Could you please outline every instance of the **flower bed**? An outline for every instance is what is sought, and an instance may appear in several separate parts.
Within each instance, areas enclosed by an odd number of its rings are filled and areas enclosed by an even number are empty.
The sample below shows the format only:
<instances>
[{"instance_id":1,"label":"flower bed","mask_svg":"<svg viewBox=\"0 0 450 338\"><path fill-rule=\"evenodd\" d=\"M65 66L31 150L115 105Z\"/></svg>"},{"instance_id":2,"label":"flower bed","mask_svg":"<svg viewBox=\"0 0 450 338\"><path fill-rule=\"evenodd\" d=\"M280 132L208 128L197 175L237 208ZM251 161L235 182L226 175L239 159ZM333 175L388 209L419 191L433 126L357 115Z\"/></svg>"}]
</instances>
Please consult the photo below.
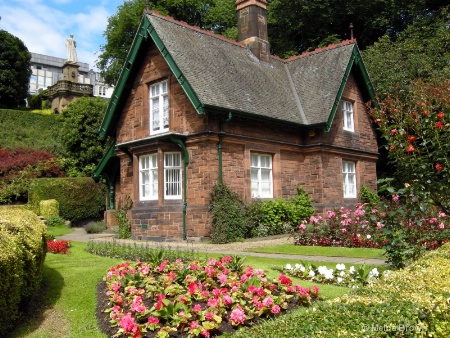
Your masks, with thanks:
<instances>
[{"instance_id":1,"label":"flower bed","mask_svg":"<svg viewBox=\"0 0 450 338\"><path fill-rule=\"evenodd\" d=\"M64 240L57 240L53 239L55 240L48 240L47 243L47 252L50 252L56 254L60 253L61 254L68 254L70 253L69 249L68 249L71 245L70 241Z\"/></svg>"},{"instance_id":2,"label":"flower bed","mask_svg":"<svg viewBox=\"0 0 450 338\"><path fill-rule=\"evenodd\" d=\"M133 337L191 337L217 335L255 324L259 319L276 316L296 306L307 306L319 298L317 286L310 289L292 284L292 280L282 274L277 279L270 281L265 275L263 270L255 269L249 266L244 267L238 258L227 256L218 260L210 259L203 265L198 260L184 263L180 260L171 263L166 260L157 265L139 262L133 263L123 263L110 269L103 281L108 301L102 309L106 315L100 318L100 326L106 329L110 335Z\"/></svg>"}]
</instances>

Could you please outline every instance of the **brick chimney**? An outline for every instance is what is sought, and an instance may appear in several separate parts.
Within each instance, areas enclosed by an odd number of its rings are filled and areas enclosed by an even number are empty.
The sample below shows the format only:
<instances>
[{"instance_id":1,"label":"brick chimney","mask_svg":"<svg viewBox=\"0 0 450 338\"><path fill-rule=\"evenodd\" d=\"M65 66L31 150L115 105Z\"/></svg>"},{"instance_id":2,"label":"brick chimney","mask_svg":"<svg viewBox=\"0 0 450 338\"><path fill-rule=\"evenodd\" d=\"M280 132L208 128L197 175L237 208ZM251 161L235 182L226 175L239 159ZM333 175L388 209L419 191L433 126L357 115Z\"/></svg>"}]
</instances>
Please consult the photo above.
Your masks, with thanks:
<instances>
[{"instance_id":1,"label":"brick chimney","mask_svg":"<svg viewBox=\"0 0 450 338\"><path fill-rule=\"evenodd\" d=\"M267 0L236 0L236 7L238 22L238 41L244 43L258 59L269 64L270 46L268 41L267 26Z\"/></svg>"}]
</instances>

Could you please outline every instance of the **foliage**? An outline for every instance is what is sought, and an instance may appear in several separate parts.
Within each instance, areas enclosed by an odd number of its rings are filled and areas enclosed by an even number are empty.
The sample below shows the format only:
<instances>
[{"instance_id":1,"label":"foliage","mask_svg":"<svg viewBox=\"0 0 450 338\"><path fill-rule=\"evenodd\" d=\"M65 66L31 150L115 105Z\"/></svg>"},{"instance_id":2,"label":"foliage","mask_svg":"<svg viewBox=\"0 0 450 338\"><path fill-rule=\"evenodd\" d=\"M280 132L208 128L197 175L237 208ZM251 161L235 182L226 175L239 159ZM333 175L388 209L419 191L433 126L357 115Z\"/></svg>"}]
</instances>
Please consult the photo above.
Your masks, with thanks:
<instances>
[{"instance_id":1,"label":"foliage","mask_svg":"<svg viewBox=\"0 0 450 338\"><path fill-rule=\"evenodd\" d=\"M246 221L243 209L243 204L239 196L226 186L222 184L218 184L213 187L210 199L210 207L212 219L212 225L211 238L213 243L226 243L233 242L245 237L246 233Z\"/></svg>"},{"instance_id":2,"label":"foliage","mask_svg":"<svg viewBox=\"0 0 450 338\"><path fill-rule=\"evenodd\" d=\"M270 281L265 277L264 271L248 266L234 273L227 265L231 260L230 255L217 260L211 258L206 262L192 261L184 263L180 260L170 263L166 260L156 265L138 262L134 264L124 263L110 269L105 278L110 307L106 309L117 334L129 337L139 337L146 332L151 332L159 337L169 337L169 332L182 332L191 337L203 336L207 337L230 325L235 330L250 324L256 319L273 317L284 311L291 305L309 306L318 296L317 286L310 289L292 284L292 280L282 274L277 279Z\"/></svg>"},{"instance_id":3,"label":"foliage","mask_svg":"<svg viewBox=\"0 0 450 338\"><path fill-rule=\"evenodd\" d=\"M418 19L397 36L383 36L375 43L364 51L364 60L373 83L377 89L377 93L384 97L393 91L409 90L411 80L422 79L423 81L438 76L448 78L450 74L450 52L448 48L450 41L450 14L447 7L430 15L429 13Z\"/></svg>"},{"instance_id":4,"label":"foliage","mask_svg":"<svg viewBox=\"0 0 450 338\"><path fill-rule=\"evenodd\" d=\"M101 221L99 222L91 222L87 224L84 228L86 232L87 233L91 234L100 233L106 230L107 230L107 225L105 222Z\"/></svg>"},{"instance_id":5,"label":"foliage","mask_svg":"<svg viewBox=\"0 0 450 338\"><path fill-rule=\"evenodd\" d=\"M118 9L117 13L108 18L108 24L104 33L106 44L101 46L97 66L100 70L106 82L111 85L115 85L118 79L140 21L145 4L145 0L130 0L124 2ZM222 34L230 38L237 38L237 32L236 28L237 22L235 11L235 0L158 0L160 1L150 2L149 9L156 10L164 15L168 15L174 18L205 29L214 31L215 33Z\"/></svg>"},{"instance_id":6,"label":"foliage","mask_svg":"<svg viewBox=\"0 0 450 338\"><path fill-rule=\"evenodd\" d=\"M116 219L119 224L118 237L122 239L126 239L131 237L131 224L127 217L127 213L132 207L133 202L128 194L120 208L115 211L115 215Z\"/></svg>"},{"instance_id":7,"label":"foliage","mask_svg":"<svg viewBox=\"0 0 450 338\"><path fill-rule=\"evenodd\" d=\"M48 217L45 221L45 224L49 227L54 227L63 226L65 225L65 221L62 217L58 216L50 216L52 217Z\"/></svg>"},{"instance_id":8,"label":"foliage","mask_svg":"<svg viewBox=\"0 0 450 338\"><path fill-rule=\"evenodd\" d=\"M82 97L69 104L67 108L59 115L61 120L60 139L64 148L63 153L65 160L63 164L66 170L68 176L74 177L85 176L90 176L105 152L106 148L109 143L109 139L101 140L99 138L97 132L107 106L107 102L103 98L97 97Z\"/></svg>"},{"instance_id":9,"label":"foliage","mask_svg":"<svg viewBox=\"0 0 450 338\"><path fill-rule=\"evenodd\" d=\"M38 213L39 204L41 200L55 199L59 202L60 210L60 216L66 220L77 222L84 220L101 217L105 208L105 202L106 190L103 184L97 183L92 178L42 178L33 180L29 188L28 198L28 203L33 210Z\"/></svg>"},{"instance_id":10,"label":"foliage","mask_svg":"<svg viewBox=\"0 0 450 338\"><path fill-rule=\"evenodd\" d=\"M361 203L376 203L380 201L380 198L376 192L371 190L371 189L364 185L362 185L360 189L360 199Z\"/></svg>"},{"instance_id":11,"label":"foliage","mask_svg":"<svg viewBox=\"0 0 450 338\"><path fill-rule=\"evenodd\" d=\"M325 302L315 303L314 308L294 312L276 320L267 322L236 335L238 337L262 337L266 336L291 337L293 331L297 337L331 337L342 336L359 338L363 336L374 337L402 336L409 337L435 337L444 338L450 335L449 317L450 311L449 295L450 283L448 276L450 272L450 243L432 252L403 270L394 271L380 281L363 288L356 289L341 297Z\"/></svg>"},{"instance_id":12,"label":"foliage","mask_svg":"<svg viewBox=\"0 0 450 338\"><path fill-rule=\"evenodd\" d=\"M341 286L356 288L368 285L377 281L384 276L388 275L391 271L390 270L386 270L381 274L378 268L367 269L364 265L354 266L352 265L347 271L345 264L341 263L336 264L335 270L322 265L318 267L314 264L302 263L293 265L289 264L285 265L282 270L285 274L305 280L309 280L317 283L328 284L333 284Z\"/></svg>"},{"instance_id":13,"label":"foliage","mask_svg":"<svg viewBox=\"0 0 450 338\"><path fill-rule=\"evenodd\" d=\"M44 90L45 91L41 91L37 94L33 95L28 95L27 100L27 107L30 109L34 109L38 110L47 109L51 108L51 102L47 100L46 99L46 91Z\"/></svg>"},{"instance_id":14,"label":"foliage","mask_svg":"<svg viewBox=\"0 0 450 338\"><path fill-rule=\"evenodd\" d=\"M393 174L397 189L406 185L413 185L416 193L421 191L437 205L441 207L445 212L450 213L450 199L446 198L450 186L450 161L448 155L450 151L450 126L449 122L450 106L450 98L449 94L450 86L447 80L426 83L420 80L412 82L410 91L406 92L401 96L393 95L377 103L377 107L371 109L371 114L385 142L385 147L388 152L388 158L394 170Z\"/></svg>"},{"instance_id":15,"label":"foliage","mask_svg":"<svg viewBox=\"0 0 450 338\"><path fill-rule=\"evenodd\" d=\"M4 335L13 327L21 305L26 305L29 300L36 292L40 284L46 251L46 243L45 238L46 228L42 221L32 212L20 207L2 207L0 210L0 267L2 270L2 277L0 280L0 290L4 296L0 298L0 335Z\"/></svg>"},{"instance_id":16,"label":"foliage","mask_svg":"<svg viewBox=\"0 0 450 338\"><path fill-rule=\"evenodd\" d=\"M52 253L55 254L68 254L70 253L69 249L71 245L70 241L52 239L54 240L47 240L47 251Z\"/></svg>"},{"instance_id":17,"label":"foliage","mask_svg":"<svg viewBox=\"0 0 450 338\"><path fill-rule=\"evenodd\" d=\"M0 109L0 142L1 148L8 150L19 148L40 149L47 152L60 156L62 149L58 135L61 124L56 115L44 114L42 111L36 112Z\"/></svg>"},{"instance_id":18,"label":"foliage","mask_svg":"<svg viewBox=\"0 0 450 338\"><path fill-rule=\"evenodd\" d=\"M265 201L256 201L247 207L247 217L252 227L251 230L251 236L264 236L275 235L292 232L302 220L311 216L314 212L314 208L311 204L311 200L308 196L307 192L300 186L297 186L298 195L293 197L289 200L281 198Z\"/></svg>"},{"instance_id":19,"label":"foliage","mask_svg":"<svg viewBox=\"0 0 450 338\"><path fill-rule=\"evenodd\" d=\"M113 240L112 242L96 242L90 241L86 246L85 250L90 253L100 256L114 258L118 258L126 260L150 262L155 265L159 265L164 259L171 261L175 261L176 259L180 259L184 261L199 259L199 254L193 250L178 248L173 248L170 246L164 247L163 245L151 246L147 243L140 245L133 243L132 245Z\"/></svg>"},{"instance_id":20,"label":"foliage","mask_svg":"<svg viewBox=\"0 0 450 338\"><path fill-rule=\"evenodd\" d=\"M28 94L28 86L31 73L31 54L20 39L4 30L0 30L0 108L12 108L23 107Z\"/></svg>"},{"instance_id":21,"label":"foliage","mask_svg":"<svg viewBox=\"0 0 450 338\"><path fill-rule=\"evenodd\" d=\"M20 148L9 150L0 149L0 156L2 160L0 163L0 203L10 203L14 201L26 201L27 191L32 179L43 177L54 177L63 176L63 173L54 155L45 151L36 149Z\"/></svg>"}]
</instances>

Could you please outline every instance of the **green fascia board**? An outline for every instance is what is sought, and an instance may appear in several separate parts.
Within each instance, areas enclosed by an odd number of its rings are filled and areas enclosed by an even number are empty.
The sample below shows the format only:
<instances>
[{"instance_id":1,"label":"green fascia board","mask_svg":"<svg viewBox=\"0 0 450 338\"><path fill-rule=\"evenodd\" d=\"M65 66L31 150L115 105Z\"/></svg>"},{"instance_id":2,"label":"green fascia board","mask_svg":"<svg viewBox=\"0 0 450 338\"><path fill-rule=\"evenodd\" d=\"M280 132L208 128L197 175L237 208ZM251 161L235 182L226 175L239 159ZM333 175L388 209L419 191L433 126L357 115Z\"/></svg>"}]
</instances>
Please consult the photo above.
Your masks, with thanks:
<instances>
[{"instance_id":1,"label":"green fascia board","mask_svg":"<svg viewBox=\"0 0 450 338\"><path fill-rule=\"evenodd\" d=\"M203 106L195 92L173 59L145 13L140 23L140 24L126 61L110 101L100 128L99 133L100 138L104 138L109 134L114 115L118 113L117 110L119 101L129 79L130 72L135 65L134 64L136 58L145 40L150 36L158 49L167 63L199 115L200 114L204 114L204 110Z\"/></svg>"},{"instance_id":2,"label":"green fascia board","mask_svg":"<svg viewBox=\"0 0 450 338\"><path fill-rule=\"evenodd\" d=\"M374 88L371 82L360 53L356 45L355 45L352 51L352 54L350 58L343 77L341 84L339 88L328 120L326 124L325 132L329 132L331 128L334 119L346 85L351 72L354 66L357 66L362 75L363 83L368 94L373 103L375 101L376 97Z\"/></svg>"},{"instance_id":3,"label":"green fascia board","mask_svg":"<svg viewBox=\"0 0 450 338\"><path fill-rule=\"evenodd\" d=\"M94 180L98 180L103 172L108 163L109 163L110 159L116 156L115 149L116 144L115 141L112 141L108 149L100 162L97 166L94 172L93 176Z\"/></svg>"}]
</instances>

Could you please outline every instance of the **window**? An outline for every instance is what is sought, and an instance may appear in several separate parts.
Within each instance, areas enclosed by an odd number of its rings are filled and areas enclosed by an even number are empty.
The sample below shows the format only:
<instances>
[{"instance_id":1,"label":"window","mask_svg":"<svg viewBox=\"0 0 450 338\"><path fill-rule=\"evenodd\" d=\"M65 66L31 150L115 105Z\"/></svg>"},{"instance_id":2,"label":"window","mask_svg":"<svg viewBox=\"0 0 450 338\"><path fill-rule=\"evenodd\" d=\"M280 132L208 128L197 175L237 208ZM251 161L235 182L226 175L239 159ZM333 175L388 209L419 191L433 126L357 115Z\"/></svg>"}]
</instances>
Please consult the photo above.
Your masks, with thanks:
<instances>
[{"instance_id":1,"label":"window","mask_svg":"<svg viewBox=\"0 0 450 338\"><path fill-rule=\"evenodd\" d=\"M150 127L151 133L157 133L162 132L168 130L169 125L168 94L168 84L167 80L154 84L150 86Z\"/></svg>"},{"instance_id":2,"label":"window","mask_svg":"<svg viewBox=\"0 0 450 338\"><path fill-rule=\"evenodd\" d=\"M343 182L344 198L356 198L356 178L355 163L353 162L343 161L343 170Z\"/></svg>"},{"instance_id":3,"label":"window","mask_svg":"<svg viewBox=\"0 0 450 338\"><path fill-rule=\"evenodd\" d=\"M140 200L153 200L158 198L158 171L157 154L142 156L139 159L139 169L140 173L139 180L139 184Z\"/></svg>"},{"instance_id":4,"label":"window","mask_svg":"<svg viewBox=\"0 0 450 338\"><path fill-rule=\"evenodd\" d=\"M273 198L272 172L272 158L270 155L256 154L251 154L251 183L252 197L261 198Z\"/></svg>"},{"instance_id":5,"label":"window","mask_svg":"<svg viewBox=\"0 0 450 338\"><path fill-rule=\"evenodd\" d=\"M347 101L343 101L342 103L343 119L343 126L344 130L350 131L354 131L354 120L353 107L352 103Z\"/></svg>"},{"instance_id":6,"label":"window","mask_svg":"<svg viewBox=\"0 0 450 338\"><path fill-rule=\"evenodd\" d=\"M181 154L182 153L164 153L164 198L169 199L180 199L182 194L181 184L182 180Z\"/></svg>"}]
</instances>

